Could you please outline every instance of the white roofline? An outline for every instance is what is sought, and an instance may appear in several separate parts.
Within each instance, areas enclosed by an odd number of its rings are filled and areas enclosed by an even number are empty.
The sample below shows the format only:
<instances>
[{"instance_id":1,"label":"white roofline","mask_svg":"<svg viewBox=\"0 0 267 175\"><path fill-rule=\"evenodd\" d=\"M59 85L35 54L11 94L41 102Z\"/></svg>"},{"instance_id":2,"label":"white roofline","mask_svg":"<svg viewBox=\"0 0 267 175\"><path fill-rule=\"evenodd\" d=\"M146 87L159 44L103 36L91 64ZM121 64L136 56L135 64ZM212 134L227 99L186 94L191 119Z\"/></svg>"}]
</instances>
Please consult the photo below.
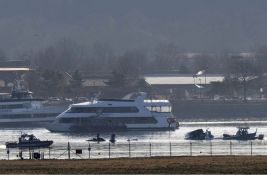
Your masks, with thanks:
<instances>
[{"instance_id":1,"label":"white roofline","mask_svg":"<svg viewBox=\"0 0 267 175\"><path fill-rule=\"evenodd\" d=\"M27 68L0 68L0 71L4 71L2 72L9 71L30 71L33 69Z\"/></svg>"}]
</instances>

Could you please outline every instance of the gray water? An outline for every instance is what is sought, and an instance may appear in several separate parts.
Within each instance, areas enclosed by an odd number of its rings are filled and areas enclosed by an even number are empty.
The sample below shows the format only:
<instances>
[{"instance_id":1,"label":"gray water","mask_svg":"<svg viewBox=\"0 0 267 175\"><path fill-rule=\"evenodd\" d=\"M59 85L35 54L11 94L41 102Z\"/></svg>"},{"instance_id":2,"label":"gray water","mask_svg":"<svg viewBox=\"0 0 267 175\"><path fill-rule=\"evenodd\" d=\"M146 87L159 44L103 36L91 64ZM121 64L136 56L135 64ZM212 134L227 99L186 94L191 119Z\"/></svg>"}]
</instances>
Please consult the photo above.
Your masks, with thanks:
<instances>
[{"instance_id":1,"label":"gray water","mask_svg":"<svg viewBox=\"0 0 267 175\"><path fill-rule=\"evenodd\" d=\"M114 144L108 142L111 133L100 133L101 137L105 138L106 142L97 143L85 141L96 136L96 133L84 133L80 134L66 133L53 133L43 128L18 128L0 129L1 136L0 139L0 159L8 159L7 151L5 147L5 142L10 141L17 141L21 133L33 134L38 138L42 140L53 140L54 142L50 151L50 157L49 154L49 149L36 149L35 152L44 152L45 158L58 159L64 159L68 158L67 145L69 141L71 147L70 152L70 158L85 159L89 159L89 153L88 148L90 143L90 158L98 158L133 157L164 156L181 156L214 155L267 155L267 143L265 139L261 141L257 140L253 141L230 141L222 140L222 133L235 134L238 126L250 125L250 132L254 132L257 128L257 134L263 134L267 136L267 122L259 121L248 121L244 122L187 122L181 123L181 127L175 131L149 131L143 132L139 131L123 132L114 132L116 135L116 143ZM215 139L211 141L192 141L184 140L184 137L187 132L200 128L204 130L209 129L215 137ZM10 149L9 159L18 159L18 149ZM29 150L23 150L23 158L29 158ZM75 155L75 149L82 149L83 154Z\"/></svg>"}]
</instances>

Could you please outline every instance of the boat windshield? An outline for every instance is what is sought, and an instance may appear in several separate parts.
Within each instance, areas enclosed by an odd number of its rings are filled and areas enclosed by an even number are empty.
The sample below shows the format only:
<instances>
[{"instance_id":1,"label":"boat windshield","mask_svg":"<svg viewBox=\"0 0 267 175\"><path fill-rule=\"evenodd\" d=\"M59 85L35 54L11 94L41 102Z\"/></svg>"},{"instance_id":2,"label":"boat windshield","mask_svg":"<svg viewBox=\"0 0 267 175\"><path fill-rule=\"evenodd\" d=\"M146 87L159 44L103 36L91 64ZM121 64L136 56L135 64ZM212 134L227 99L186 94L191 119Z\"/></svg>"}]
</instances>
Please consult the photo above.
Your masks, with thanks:
<instances>
[{"instance_id":1,"label":"boat windshield","mask_svg":"<svg viewBox=\"0 0 267 175\"><path fill-rule=\"evenodd\" d=\"M166 113L170 113L172 109L171 106L167 105L169 106L146 106L147 109L152 112L159 112Z\"/></svg>"},{"instance_id":2,"label":"boat windshield","mask_svg":"<svg viewBox=\"0 0 267 175\"><path fill-rule=\"evenodd\" d=\"M31 134L32 135L24 134L19 138L19 141L29 141L40 140L38 139L33 135Z\"/></svg>"},{"instance_id":3,"label":"boat windshield","mask_svg":"<svg viewBox=\"0 0 267 175\"><path fill-rule=\"evenodd\" d=\"M239 130L238 130L236 135L247 135L248 133L247 129L248 130L247 128L239 128Z\"/></svg>"}]
</instances>

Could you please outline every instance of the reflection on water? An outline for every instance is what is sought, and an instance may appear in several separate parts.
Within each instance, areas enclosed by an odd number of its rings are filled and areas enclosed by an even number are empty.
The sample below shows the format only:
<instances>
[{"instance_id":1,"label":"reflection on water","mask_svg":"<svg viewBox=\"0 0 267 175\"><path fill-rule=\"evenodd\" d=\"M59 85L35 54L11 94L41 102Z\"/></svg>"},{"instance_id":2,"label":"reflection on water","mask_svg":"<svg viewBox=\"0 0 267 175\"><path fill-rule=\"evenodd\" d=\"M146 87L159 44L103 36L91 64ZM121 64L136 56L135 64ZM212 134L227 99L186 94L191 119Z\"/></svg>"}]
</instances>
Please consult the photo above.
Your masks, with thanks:
<instances>
[{"instance_id":1,"label":"reflection on water","mask_svg":"<svg viewBox=\"0 0 267 175\"><path fill-rule=\"evenodd\" d=\"M251 151L251 143L248 141L232 141L232 149L230 146L230 141L225 141L221 139L223 133L233 134L237 131L236 126L244 126L244 123L232 122L225 123L217 122L211 122L207 123L199 122L181 123L181 127L175 131L140 131L118 132L114 132L116 135L116 143L110 146L110 151L112 152L111 157L125 157L129 156L129 139L130 141L130 146L131 156L142 156L170 155L170 148L173 155L186 155L195 154L193 155L210 154L211 148L214 154L221 154L226 155L230 154L230 148L234 155L235 154L249 154ZM11 128L7 129L0 129L1 134L0 141L0 159L5 159L7 158L5 146L5 142L10 141L17 141L21 133L33 134L42 140L53 140L54 142L51 152L51 158L56 158L66 151L67 142L70 142L72 149L79 148L83 149L83 155L79 155L83 158L88 158L88 139L96 136L96 133L84 133L80 134L76 133L52 133L47 130L42 128L14 129ZM192 149L190 154L190 141L184 139L185 134L188 132L200 128L204 130L209 129L215 137L211 144L210 141L196 141L192 142ZM112 133L100 133L100 136L107 140L104 142L99 144L95 143L89 143L92 149L91 158L101 158L109 156L109 145L108 141ZM257 134L264 134L267 136L267 122L253 122L249 121L245 123L252 127L248 130L253 133L257 128ZM265 150L266 145L265 140L261 141L253 141L253 153L263 155L267 154ZM11 150L14 159L19 150ZM63 155L58 158L66 158L67 155ZM47 150L41 150L47 153ZM76 154L74 157L79 158Z\"/></svg>"}]
</instances>

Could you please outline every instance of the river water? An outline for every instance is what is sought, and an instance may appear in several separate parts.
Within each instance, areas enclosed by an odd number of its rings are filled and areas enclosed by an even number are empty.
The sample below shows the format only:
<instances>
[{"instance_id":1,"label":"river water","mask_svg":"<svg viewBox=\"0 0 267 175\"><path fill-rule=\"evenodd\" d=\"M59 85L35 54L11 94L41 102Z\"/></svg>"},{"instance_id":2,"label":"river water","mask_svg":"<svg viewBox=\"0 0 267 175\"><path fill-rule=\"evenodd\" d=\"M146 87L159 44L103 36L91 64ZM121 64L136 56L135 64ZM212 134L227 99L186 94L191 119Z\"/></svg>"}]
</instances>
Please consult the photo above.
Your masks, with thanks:
<instances>
[{"instance_id":1,"label":"river water","mask_svg":"<svg viewBox=\"0 0 267 175\"><path fill-rule=\"evenodd\" d=\"M224 122L185 122L180 124L180 128L175 131L149 131L114 132L116 135L116 144L108 143L111 133L100 133L100 136L106 139L107 141L99 143L85 141L96 136L96 133L84 133L80 134L66 133L53 133L43 128L1 128L0 131L1 135L0 140L0 159L18 159L19 150L11 148L9 156L5 147L5 142L10 141L17 141L21 133L33 134L38 138L42 140L53 140L54 142L51 149L37 149L33 151L43 153L45 158L59 159L74 158L80 159L95 158L135 157L162 156L180 156L215 155L267 155L267 143L265 139L261 141L257 140L253 141L230 141L222 140L222 133L235 134L238 126L250 126L250 132L253 132L257 130L257 134L263 134L267 137L267 122L261 121L248 121L244 122L228 121ZM184 137L187 132L200 128L204 130L209 129L215 137L215 139L211 141L192 141L184 140ZM29 150L23 150L23 158L29 158ZM81 149L83 154L75 154L76 149ZM68 141L70 144L70 151L67 150ZM89 144L91 149L88 152Z\"/></svg>"}]
</instances>

